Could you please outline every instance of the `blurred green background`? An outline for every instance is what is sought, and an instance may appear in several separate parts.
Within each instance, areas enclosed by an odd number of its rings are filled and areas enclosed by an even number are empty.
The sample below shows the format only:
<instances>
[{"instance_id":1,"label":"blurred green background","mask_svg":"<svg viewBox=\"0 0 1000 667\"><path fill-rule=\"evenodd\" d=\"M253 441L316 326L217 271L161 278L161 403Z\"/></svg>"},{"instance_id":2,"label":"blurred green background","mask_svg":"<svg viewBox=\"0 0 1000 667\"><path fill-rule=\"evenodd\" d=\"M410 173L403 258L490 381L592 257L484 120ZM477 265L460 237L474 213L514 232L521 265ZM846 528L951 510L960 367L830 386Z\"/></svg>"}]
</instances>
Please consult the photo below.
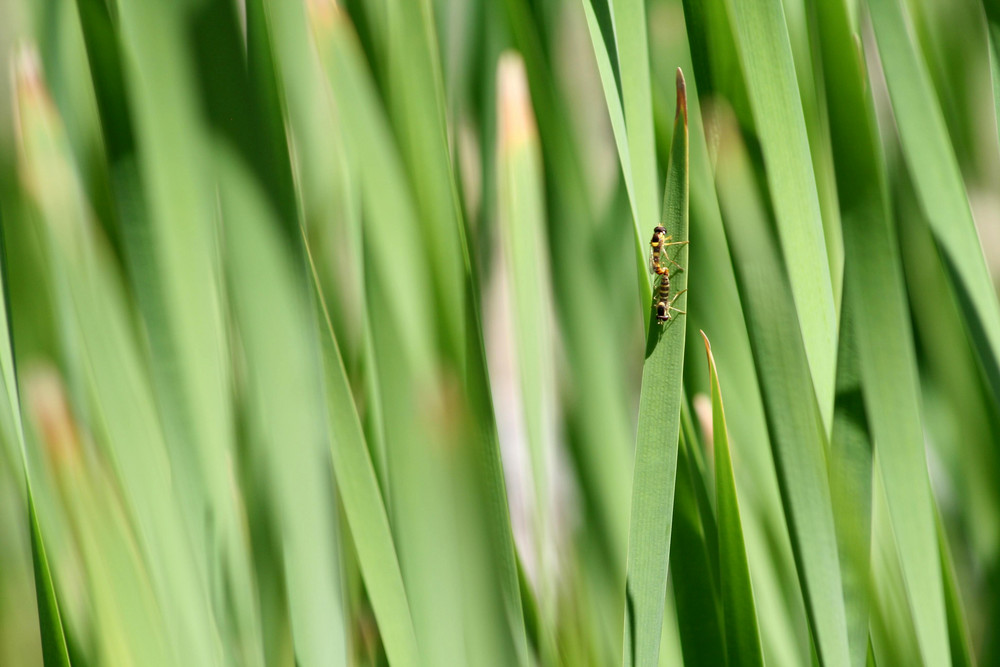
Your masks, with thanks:
<instances>
[{"instance_id":1,"label":"blurred green background","mask_svg":"<svg viewBox=\"0 0 1000 667\"><path fill-rule=\"evenodd\" d=\"M917 665L1000 665L1000 141L1000 2L974 0L0 0L0 215L3 297L0 366L0 665ZM657 285L647 263L649 238L659 223L679 242L667 252L676 309L666 326L650 318Z\"/></svg>"}]
</instances>

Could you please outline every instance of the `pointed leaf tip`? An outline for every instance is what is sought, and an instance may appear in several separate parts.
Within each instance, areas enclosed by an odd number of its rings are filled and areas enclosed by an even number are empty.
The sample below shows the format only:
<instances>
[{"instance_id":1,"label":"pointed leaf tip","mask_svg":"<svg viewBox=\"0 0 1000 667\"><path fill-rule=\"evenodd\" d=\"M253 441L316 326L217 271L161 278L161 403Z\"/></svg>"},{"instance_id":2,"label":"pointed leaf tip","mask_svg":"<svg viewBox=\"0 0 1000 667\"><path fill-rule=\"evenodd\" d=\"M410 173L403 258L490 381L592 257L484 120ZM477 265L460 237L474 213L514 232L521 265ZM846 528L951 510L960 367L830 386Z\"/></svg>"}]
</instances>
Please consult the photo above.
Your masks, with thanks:
<instances>
[{"instance_id":1,"label":"pointed leaf tip","mask_svg":"<svg viewBox=\"0 0 1000 667\"><path fill-rule=\"evenodd\" d=\"M677 101L676 111L677 117L683 116L685 124L687 124L687 109L686 88L686 84L682 69L678 66L676 73L676 79Z\"/></svg>"}]
</instances>

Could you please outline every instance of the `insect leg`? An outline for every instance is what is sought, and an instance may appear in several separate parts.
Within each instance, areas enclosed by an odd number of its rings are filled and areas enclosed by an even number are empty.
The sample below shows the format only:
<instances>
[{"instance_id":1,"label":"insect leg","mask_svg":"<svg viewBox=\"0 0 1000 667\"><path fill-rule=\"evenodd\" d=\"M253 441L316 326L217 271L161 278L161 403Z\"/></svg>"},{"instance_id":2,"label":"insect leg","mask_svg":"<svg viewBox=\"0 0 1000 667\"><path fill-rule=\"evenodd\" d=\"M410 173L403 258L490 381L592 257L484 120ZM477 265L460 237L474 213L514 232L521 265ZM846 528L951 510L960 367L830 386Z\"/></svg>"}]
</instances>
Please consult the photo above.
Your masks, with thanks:
<instances>
[{"instance_id":1,"label":"insect leg","mask_svg":"<svg viewBox=\"0 0 1000 667\"><path fill-rule=\"evenodd\" d=\"M673 305L676 300L683 294L689 290L685 289L676 293L670 300L667 305L667 310L672 310L678 313L687 315L686 311L683 311L674 307Z\"/></svg>"},{"instance_id":2,"label":"insect leg","mask_svg":"<svg viewBox=\"0 0 1000 667\"><path fill-rule=\"evenodd\" d=\"M672 258L668 255L667 256L665 252L664 255L668 261L675 265L677 268L677 272L679 272L684 271L684 267L682 266Z\"/></svg>"}]
</instances>

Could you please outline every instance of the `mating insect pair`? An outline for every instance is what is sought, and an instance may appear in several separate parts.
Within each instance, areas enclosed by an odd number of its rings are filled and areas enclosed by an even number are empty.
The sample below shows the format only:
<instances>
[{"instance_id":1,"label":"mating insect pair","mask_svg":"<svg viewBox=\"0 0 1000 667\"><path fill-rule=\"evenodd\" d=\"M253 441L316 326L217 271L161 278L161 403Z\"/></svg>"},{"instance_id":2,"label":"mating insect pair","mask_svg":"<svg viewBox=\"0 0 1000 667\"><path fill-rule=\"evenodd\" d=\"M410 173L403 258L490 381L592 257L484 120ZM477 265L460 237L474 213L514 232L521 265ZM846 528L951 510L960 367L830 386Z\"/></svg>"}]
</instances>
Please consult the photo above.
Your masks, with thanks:
<instances>
[{"instance_id":1,"label":"mating insect pair","mask_svg":"<svg viewBox=\"0 0 1000 667\"><path fill-rule=\"evenodd\" d=\"M665 228L657 225L650 243L651 248L650 255L650 270L661 278L657 290L657 300L655 306L656 318L659 323L665 323L671 319L670 310L684 315L686 312L673 307L673 305L677 298L687 290L682 290L670 298L670 275L669 268L660 260L664 258L675 265L680 270L684 269L666 254L665 248L677 245L686 245L687 241L670 242L671 236L667 236Z\"/></svg>"}]
</instances>

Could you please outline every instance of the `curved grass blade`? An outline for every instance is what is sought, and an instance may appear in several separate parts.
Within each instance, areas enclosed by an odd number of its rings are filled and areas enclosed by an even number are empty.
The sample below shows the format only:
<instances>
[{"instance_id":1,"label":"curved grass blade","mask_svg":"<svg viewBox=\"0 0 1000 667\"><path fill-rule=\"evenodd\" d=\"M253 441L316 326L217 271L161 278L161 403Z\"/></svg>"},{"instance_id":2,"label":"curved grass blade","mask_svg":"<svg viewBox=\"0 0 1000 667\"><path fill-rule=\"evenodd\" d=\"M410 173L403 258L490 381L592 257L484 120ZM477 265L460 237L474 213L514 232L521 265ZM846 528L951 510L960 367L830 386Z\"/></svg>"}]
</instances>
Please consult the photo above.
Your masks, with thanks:
<instances>
[{"instance_id":1,"label":"curved grass blade","mask_svg":"<svg viewBox=\"0 0 1000 667\"><path fill-rule=\"evenodd\" d=\"M873 441L881 451L880 462L893 533L898 543L901 563L922 654L928 664L947 665L947 628L932 498L926 462L918 380L905 285L894 224L889 215L887 188L869 91L844 2L817 2L827 84L829 111L846 252L851 261L845 268L845 291L849 293L863 395Z\"/></svg>"},{"instance_id":2,"label":"curved grass blade","mask_svg":"<svg viewBox=\"0 0 1000 667\"><path fill-rule=\"evenodd\" d=\"M339 491L358 556L358 561L388 658L393 665L414 666L421 664L409 607L390 528L375 472L364 437L337 341L324 302L315 267L309 254L322 349L326 403L330 432L333 436L331 451Z\"/></svg>"},{"instance_id":3,"label":"curved grass blade","mask_svg":"<svg viewBox=\"0 0 1000 667\"><path fill-rule=\"evenodd\" d=\"M640 306L645 314L645 305L651 296L650 280L645 267L645 230L655 227L657 179L649 54L646 21L646 8L643 2L634 0L596 0L596 7L588 0L582 0L607 104L632 212L634 237L638 263Z\"/></svg>"},{"instance_id":4,"label":"curved grass blade","mask_svg":"<svg viewBox=\"0 0 1000 667\"><path fill-rule=\"evenodd\" d=\"M364 354L365 341L370 335L363 290L364 261L361 232L362 211L357 164L345 151L344 124L331 101L323 68L311 30L307 2L272 2L264 0L264 11L279 88L274 95L281 100L287 131L282 138L293 163L291 167L301 210L295 213L315 253L316 267L322 284L327 290L327 305L348 373L370 374L371 366ZM371 442L376 470L380 477L384 469L382 453L377 442ZM337 262L326 261L335 251ZM302 233L296 228L297 238Z\"/></svg>"},{"instance_id":5,"label":"curved grass blade","mask_svg":"<svg viewBox=\"0 0 1000 667\"><path fill-rule=\"evenodd\" d=\"M829 470L833 504L838 510L835 516L844 582L849 644L853 666L863 667L868 659L869 631L869 577L871 542L872 447L863 393L857 337L857 301L866 297L855 295L856 277L865 273L856 268L852 259L845 268L845 284L841 311L834 421L831 437ZM862 82L864 76L846 5L839 1L814 3L826 84L832 94L826 96L833 138L834 160L839 181L845 242L856 241L858 231L866 219L874 225L884 224L886 213L883 180L877 154L877 143Z\"/></svg>"},{"instance_id":6,"label":"curved grass blade","mask_svg":"<svg viewBox=\"0 0 1000 667\"><path fill-rule=\"evenodd\" d=\"M995 482L1000 463L1000 453L994 445L1000 438L1000 425L997 421L992 394L983 374L979 359L965 328L962 312L940 250L904 171L896 171L893 185L894 217L898 230L920 366L924 410L928 434L935 442L952 479L962 481L955 486L961 497L957 507L970 531L971 553L985 561L991 560L1000 519L1000 490ZM939 434L941 425L954 434L953 447ZM947 415L943 420L933 419L933 411ZM990 591L996 591L997 581L991 578ZM984 595L999 599L993 592Z\"/></svg>"},{"instance_id":7,"label":"curved grass blade","mask_svg":"<svg viewBox=\"0 0 1000 667\"><path fill-rule=\"evenodd\" d=\"M746 1L727 0L755 125L760 142L781 245L811 372L815 395L827 433L832 423L836 343L836 315L830 271L818 270L831 265L827 251L818 193L802 106L781 0Z\"/></svg>"},{"instance_id":8,"label":"curved grass blade","mask_svg":"<svg viewBox=\"0 0 1000 667\"><path fill-rule=\"evenodd\" d=\"M397 330L387 311L392 303L392 285L382 285L379 274L372 272L366 278L366 288L371 309L374 355L383 401L391 505L388 509L421 656L425 664L462 664L468 619L461 612L462 597L467 590L462 587L462 563L457 549L459 536L455 518L459 511L475 509L460 505L456 499L454 470L450 469L458 444L443 432L441 421L442 388L436 375L420 374L414 369L419 362L406 356L405 332ZM457 406L451 405L453 418L465 419Z\"/></svg>"},{"instance_id":9,"label":"curved grass blade","mask_svg":"<svg viewBox=\"0 0 1000 667\"><path fill-rule=\"evenodd\" d=\"M749 160L733 121L723 124L716 183L758 375L789 532L810 625L820 664L830 666L849 664L844 601L826 462L826 430L815 398L813 381L789 283L771 234Z\"/></svg>"},{"instance_id":10,"label":"curved grass blade","mask_svg":"<svg viewBox=\"0 0 1000 667\"><path fill-rule=\"evenodd\" d=\"M219 145L220 199L224 221L225 255L237 322L250 374L249 396L259 454L267 467L275 520L279 529L297 661L305 667L347 664L346 628L340 586L337 522L324 445L328 436L321 404L322 378L317 340L308 332L316 331L302 279L267 201L239 160Z\"/></svg>"},{"instance_id":11,"label":"curved grass blade","mask_svg":"<svg viewBox=\"0 0 1000 667\"><path fill-rule=\"evenodd\" d=\"M409 194L404 165L393 144L392 131L360 49L360 45L347 17L326 0L311 2L309 19L321 62L345 129L346 147L357 166L365 215L366 234L377 239L419 238L421 234L416 206ZM365 270L377 273L386 285L400 274L407 275L408 298L399 300L387 311L397 328L409 332L403 341L406 356L417 361L419 369L425 369L431 362L436 344L434 335L432 287L428 278L430 271L428 260L422 252L372 253Z\"/></svg>"},{"instance_id":12,"label":"curved grass blade","mask_svg":"<svg viewBox=\"0 0 1000 667\"><path fill-rule=\"evenodd\" d=\"M25 185L39 211L52 259L49 266L59 290L66 345L71 367L90 406L92 423L101 431L103 451L112 463L121 486L124 507L137 526L136 534L168 635L172 638L178 659L208 665L220 663L219 639L204 580L199 577L199 567L171 477L167 448L121 285L110 252L90 215L62 125L39 80L35 80L20 88L19 112Z\"/></svg>"},{"instance_id":13,"label":"curved grass blade","mask_svg":"<svg viewBox=\"0 0 1000 667\"><path fill-rule=\"evenodd\" d=\"M311 2L309 20L336 108L345 127L346 149L357 165L365 216L363 233L369 239L378 239L374 246L391 250L366 252L365 279L373 337L373 355L384 408L389 514L421 658L432 661L456 661L460 650L460 631L443 632L428 620L430 592L419 585L424 577L440 578L435 592L438 614L460 629L459 617L455 610L457 593L452 578L443 572L444 567L454 569L453 553L445 550L448 525L437 527L425 537L420 529L427 529L435 516L420 518L441 510L443 490L432 486L418 509L403 500L415 498L413 489L422 477L425 482L438 473L437 458L428 457L429 440L423 429L413 432L416 422L410 387L431 384L437 342L434 333L433 290L428 261L422 251L400 253L384 239L422 238L416 205L410 195L405 166L393 143L392 131L349 18L330 2ZM407 276L407 299L385 297L385 290L396 284L400 276ZM432 540L438 543L432 557L427 555ZM409 516L416 516L417 522L410 526Z\"/></svg>"},{"instance_id":14,"label":"curved grass blade","mask_svg":"<svg viewBox=\"0 0 1000 667\"><path fill-rule=\"evenodd\" d=\"M45 667L69 667L70 661L59 605L44 543L38 521L33 498L29 485L27 494L32 556L43 658Z\"/></svg>"},{"instance_id":15,"label":"curved grass blade","mask_svg":"<svg viewBox=\"0 0 1000 667\"><path fill-rule=\"evenodd\" d=\"M113 664L140 664L161 667L183 664L179 648L169 645L169 631L154 593L148 570L136 545L129 514L122 504L117 482L108 473L107 469L85 454L83 428L74 418L59 377L50 371L34 371L25 378L26 401L51 473L82 564L90 603L100 623L99 630L92 635L99 662Z\"/></svg>"},{"instance_id":16,"label":"curved grass blade","mask_svg":"<svg viewBox=\"0 0 1000 667\"><path fill-rule=\"evenodd\" d=\"M470 446L444 454L427 432L427 421L419 416L435 391L442 390L435 366L438 362L433 286L428 258L421 252L400 254L398 246L384 239L420 238L422 232L404 167L394 145L390 129L348 18L325 1L312 4L311 24L335 101L346 128L347 148L358 165L370 251L366 256L366 275L376 362L385 415L391 518L400 562L423 659L451 664L461 650L462 636L440 621L441 616L463 629L474 627L503 649L490 656L502 662L507 655L526 657L527 648L507 505L474 301L464 308L467 345L465 377L469 400L479 421ZM456 600L463 592L456 579L453 508L483 515L472 521L474 530L482 532L488 548L465 552L467 565L477 569L476 581L487 582L480 574L489 570L492 586L473 602L479 616L458 613ZM445 467L461 462L446 475L460 475L464 491L477 496L474 502L463 505L450 496L451 485L440 486L428 479L446 479ZM407 299L398 299L386 292L399 284L400 276L406 276ZM488 616L504 619L494 625L479 621ZM469 533L461 544L472 545L476 542ZM422 387L423 396L413 397L413 387ZM405 502L399 495L422 500Z\"/></svg>"},{"instance_id":17,"label":"curved grass blade","mask_svg":"<svg viewBox=\"0 0 1000 667\"><path fill-rule=\"evenodd\" d=\"M446 125L444 84L431 0L387 0L382 4L387 18L383 43L388 74L385 96L389 114L399 140L399 150L407 170L422 226L421 238L430 261L431 273L440 305L439 322L444 341L454 360L463 361L465 352L464 288L468 261L464 222L459 206Z\"/></svg>"},{"instance_id":18,"label":"curved grass blade","mask_svg":"<svg viewBox=\"0 0 1000 667\"><path fill-rule=\"evenodd\" d=\"M309 263L324 372L325 407L331 440L333 468L360 575L378 627L382 646L390 664L415 665L420 663L419 648L388 515L388 484L381 410L374 365L369 316L363 292L364 263L361 234L360 176L357 161L349 157L341 134L345 130L346 118L338 118L336 132L330 132L329 125L334 119L328 96L315 96L316 86L325 87L322 65L328 62L325 51L316 59L305 3L265 3L274 41L275 58L279 66L295 145L307 225L302 231L306 259ZM363 426L348 377L352 347L362 357L367 425ZM350 249L335 272L323 265L325 243ZM338 314L348 325L338 330L336 309L346 302L350 305ZM331 190L329 180L332 173L338 184ZM342 214L329 216L330 206ZM345 267L349 265L351 276L345 280ZM325 285L333 288L324 295Z\"/></svg>"},{"instance_id":19,"label":"curved grass blade","mask_svg":"<svg viewBox=\"0 0 1000 667\"><path fill-rule=\"evenodd\" d=\"M524 663L529 659L516 567L514 543L496 425L492 415L482 333L483 326L467 228L458 194L458 173L451 156L443 70L434 16L435 9L433 1L389 0L390 33L399 51L390 61L390 83L401 87L390 94L391 103L400 102L403 110L395 108L397 123L405 126L401 150L410 166L411 180L423 218L430 218L439 231L425 225L425 235L439 292L438 322L458 321L458 332L444 331L443 343L457 342L459 346L446 355L461 371L470 414L485 421L469 428L472 446L462 449L456 462L460 481L460 494L472 505L482 509L458 516L468 522L462 529L465 564L483 590L476 592L471 586L464 601L465 618L469 620L470 644L492 652L501 664ZM452 302L457 286L461 300ZM419 7L419 20L412 12ZM402 58L396 71L397 56Z\"/></svg>"},{"instance_id":20,"label":"curved grass blade","mask_svg":"<svg viewBox=\"0 0 1000 667\"><path fill-rule=\"evenodd\" d=\"M13 425L14 433L4 435L17 442L25 488L25 495L32 555L32 560L43 658L45 667L69 667L70 661L60 608L36 511L27 456L13 346L13 337L9 315L8 280L8 262L2 236L0 232L0 346L0 379L6 400L3 410L7 413L0 423ZM18 97L28 93L22 87L41 84L30 81L34 75L30 69L35 66L23 60L15 61L16 93Z\"/></svg>"},{"instance_id":21,"label":"curved grass blade","mask_svg":"<svg viewBox=\"0 0 1000 667\"><path fill-rule=\"evenodd\" d=\"M662 325L650 314L640 397L628 549L623 665L651 667L658 661L666 591L682 394L682 375L686 317L675 313L672 320ZM663 226L674 241L686 241L688 237L688 153L686 96L683 74L677 70L677 108L671 158L668 168L664 204ZM672 272L672 294L679 295L675 305L683 311L688 300L684 291L688 282L687 247L680 244L674 260L685 270Z\"/></svg>"},{"instance_id":22,"label":"curved grass blade","mask_svg":"<svg viewBox=\"0 0 1000 667\"><path fill-rule=\"evenodd\" d=\"M764 665L756 609L748 564L727 429L719 380L710 344L705 332L701 332L705 343L710 375L716 487L716 502L718 515L720 583L728 661L730 666L760 667Z\"/></svg>"},{"instance_id":23,"label":"curved grass blade","mask_svg":"<svg viewBox=\"0 0 1000 667\"><path fill-rule=\"evenodd\" d=\"M221 560L223 581L213 591L213 603L231 645L253 665L263 664L259 613L253 595L254 581L238 494L233 493L229 473L235 438L228 394L229 370L221 310L222 298L212 216L213 202L204 172L190 166L203 163L196 124L190 120L181 134L170 124L177 118L191 118L190 89L183 75L157 76L159 85L149 88L125 78L122 36L104 0L76 0L109 163L117 223L121 228L127 272L144 322L152 374L172 460L185 487L181 499L188 512L189 532L196 541L206 574ZM128 73L156 71L163 65L154 54L142 53ZM152 157L164 155L164 146L169 144L182 168L173 168L173 160ZM134 35L134 17L122 29ZM179 66L178 59L167 59L169 69ZM241 48L235 38L231 43L238 57ZM144 153L138 152L137 139L143 143ZM226 77L225 68L217 68L220 77Z\"/></svg>"},{"instance_id":24,"label":"curved grass blade","mask_svg":"<svg viewBox=\"0 0 1000 667\"><path fill-rule=\"evenodd\" d=\"M591 0L581 0L583 5L588 27L608 110L633 219L633 225L636 248L637 270L640 302L643 312L652 295L652 290L646 266L646 249L643 243L643 228L636 195L636 188L623 108L620 94L618 72L618 62L615 54L608 54L607 45L610 41L613 47L614 37L607 32L612 26L600 24ZM604 8L609 9L605 3Z\"/></svg>"},{"instance_id":25,"label":"curved grass blade","mask_svg":"<svg viewBox=\"0 0 1000 667\"><path fill-rule=\"evenodd\" d=\"M849 647L854 667L864 667L867 661L869 638L869 613L870 601L869 580L871 541L872 448L864 402L854 323L854 298L851 290L845 290L842 303L841 324L838 346L838 361L835 412L830 445L829 469L832 501L836 509L835 518L843 578Z\"/></svg>"},{"instance_id":26,"label":"curved grass blade","mask_svg":"<svg viewBox=\"0 0 1000 667\"><path fill-rule=\"evenodd\" d=\"M936 98L926 63L922 59L908 32L908 15L899 0L869 0L870 13L906 164L913 179L917 196L943 254L948 271L954 283L965 318L965 325L979 357L982 368L992 390L994 402L1000 408L1000 308L978 237L960 170L940 106Z\"/></svg>"},{"instance_id":27,"label":"curved grass blade","mask_svg":"<svg viewBox=\"0 0 1000 667\"><path fill-rule=\"evenodd\" d=\"M207 53L223 51L222 43L231 44L219 60L200 57L202 96L219 101L226 106L222 109L215 108L215 121L238 138L234 143L244 162L256 176L257 185L273 205L277 222L286 234L289 247L301 261L300 227L302 223L287 133L286 103L279 88L280 74L276 60L280 56L275 50L270 5L266 0L245 0L243 16L226 0L200 0L203 6L198 38L210 43ZM219 80L220 75L239 82L243 85L231 86ZM245 75L243 70L241 28L245 43ZM212 89L227 89L228 95L212 94ZM219 118L220 109L224 115L224 120Z\"/></svg>"},{"instance_id":28,"label":"curved grass blade","mask_svg":"<svg viewBox=\"0 0 1000 667\"><path fill-rule=\"evenodd\" d=\"M130 124L143 150L138 156L138 174L121 174L116 195L122 202L123 223L127 226L129 265L153 345L153 363L169 436L195 449L197 474L204 477L211 504L227 523L236 521L237 511L226 497L232 493L224 473L233 440L231 410L228 400L228 351L225 347L220 275L215 244L214 197L206 164L205 133L196 104L194 83L182 50L185 44L180 17L170 7L144 1L122 4L117 16L129 100L116 100L121 107L107 114L105 126L117 122L117 116L131 111ZM123 171L136 156L122 154L115 168ZM123 152L130 148L126 128L114 128L114 132L125 135Z\"/></svg>"},{"instance_id":29,"label":"curved grass blade","mask_svg":"<svg viewBox=\"0 0 1000 667\"><path fill-rule=\"evenodd\" d=\"M458 392L458 377L445 375L418 375L400 340L409 332L395 330L385 312L393 304L391 286L382 286L376 274L367 284L372 309L374 342L386 421L386 441L389 454L393 528L419 645L425 664L527 664L527 649L521 609L511 610L510 604L521 599L506 592L505 558L514 559L510 526L497 522L496 515L506 515L506 502L499 506L484 500L483 475L499 469L499 462L488 461L479 448L484 442L496 444L495 436L482 433L481 424L472 424L470 418L487 414L488 399L472 389L466 397ZM484 378L481 367L471 370Z\"/></svg>"},{"instance_id":30,"label":"curved grass blade","mask_svg":"<svg viewBox=\"0 0 1000 667\"><path fill-rule=\"evenodd\" d=\"M952 663L955 667L973 667L976 663L971 643L965 609L963 604L943 522L939 511L935 508L936 527L944 582L944 593L948 624L949 644Z\"/></svg>"},{"instance_id":31,"label":"curved grass blade","mask_svg":"<svg viewBox=\"0 0 1000 667\"><path fill-rule=\"evenodd\" d=\"M621 85L621 99L629 150L626 157L630 162L637 209L636 220L637 242L644 255L644 231L655 225L657 217L657 174L652 107L651 78L645 3L641 0L610 0L614 38L617 45L618 67Z\"/></svg>"},{"instance_id":32,"label":"curved grass blade","mask_svg":"<svg viewBox=\"0 0 1000 667\"><path fill-rule=\"evenodd\" d=\"M477 541L463 528L463 561L475 580L484 587L479 595L466 586L464 617L466 630L488 644L477 647L479 663L487 656L506 664L527 658L527 647L514 559L514 548L497 437L489 416L489 392L481 338L482 327L476 294L469 291L475 286L465 223L457 192L457 173L452 164L448 133L445 92L433 1L391 0L384 3L386 34L382 43L387 67L386 100L421 221L424 250L428 257L437 303L436 323L447 361L462 375L467 395L472 397L477 416L486 416L487 430L476 427L472 447L462 449L454 464L462 493L471 494L471 506L460 505L459 518L469 521L483 541ZM485 620L499 614L506 623ZM483 516L472 516L482 508Z\"/></svg>"},{"instance_id":33,"label":"curved grass blade","mask_svg":"<svg viewBox=\"0 0 1000 667\"><path fill-rule=\"evenodd\" d=\"M84 426L76 421L67 400L61 379L51 370L37 368L24 377L25 405L35 428L36 444L43 454L60 504L85 577L89 601L95 615L100 621L100 629L91 635L98 662L167 666L181 664L180 652L168 643L169 626L157 601L148 569L136 544L136 536L117 483L106 467L85 454L85 441L91 439Z\"/></svg>"}]
</instances>

